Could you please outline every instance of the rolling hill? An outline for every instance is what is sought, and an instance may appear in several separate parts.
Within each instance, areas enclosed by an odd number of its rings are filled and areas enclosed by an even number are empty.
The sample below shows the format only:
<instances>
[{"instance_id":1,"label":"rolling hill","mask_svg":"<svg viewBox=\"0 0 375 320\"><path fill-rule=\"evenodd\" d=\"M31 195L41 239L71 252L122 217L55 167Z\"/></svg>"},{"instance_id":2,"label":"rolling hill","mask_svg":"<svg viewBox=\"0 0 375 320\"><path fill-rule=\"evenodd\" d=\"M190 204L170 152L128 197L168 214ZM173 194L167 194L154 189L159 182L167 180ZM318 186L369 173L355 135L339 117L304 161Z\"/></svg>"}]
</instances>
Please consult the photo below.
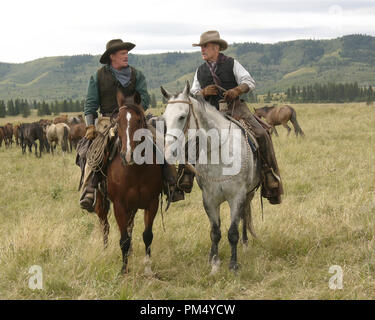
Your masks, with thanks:
<instances>
[{"instance_id":1,"label":"rolling hill","mask_svg":"<svg viewBox=\"0 0 375 320\"><path fill-rule=\"evenodd\" d=\"M251 73L257 84L256 92L261 95L268 91L275 92L283 91L293 85L306 85L318 82L352 82L356 81L361 85L375 85L375 37L356 34L330 40L301 40L281 42L274 44L248 43L233 43L224 54L234 57ZM89 77L100 67L99 56L85 55L49 57L19 64L0 63L0 100L6 100L12 98L21 98L43 100L84 99ZM160 98L160 85L164 85L168 90L175 91L181 88L186 80L192 81L195 70L202 62L199 52L190 53L170 52L161 54L139 55L129 54L130 64L143 71L147 79L150 91L156 94Z\"/></svg>"}]
</instances>

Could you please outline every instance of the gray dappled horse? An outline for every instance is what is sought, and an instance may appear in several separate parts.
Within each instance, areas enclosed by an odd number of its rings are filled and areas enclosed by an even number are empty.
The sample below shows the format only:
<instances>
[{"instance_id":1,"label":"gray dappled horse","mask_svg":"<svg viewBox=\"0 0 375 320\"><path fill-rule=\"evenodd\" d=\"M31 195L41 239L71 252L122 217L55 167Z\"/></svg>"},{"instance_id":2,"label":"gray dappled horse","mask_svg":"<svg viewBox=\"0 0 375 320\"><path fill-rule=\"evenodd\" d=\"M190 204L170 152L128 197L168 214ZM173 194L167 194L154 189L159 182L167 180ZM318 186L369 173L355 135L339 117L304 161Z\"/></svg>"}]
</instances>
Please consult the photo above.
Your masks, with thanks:
<instances>
[{"instance_id":1,"label":"gray dappled horse","mask_svg":"<svg viewBox=\"0 0 375 320\"><path fill-rule=\"evenodd\" d=\"M229 121L214 107L200 97L191 97L189 82L181 93L173 96L161 87L161 91L168 101L165 112L159 119L164 121L166 126L165 149L167 155L180 140L174 130L178 129L186 138L187 143L196 145L197 138L193 136L189 140L188 129L198 129L208 135L214 131L219 139L207 139L207 164L197 162L194 169L199 187L202 191L203 204L211 225L211 238L212 244L209 259L212 266L212 274L218 270L220 263L218 252L218 245L221 238L220 221L220 204L227 201L230 207L231 223L228 233L228 239L231 246L231 256L229 268L234 271L238 270L237 255L237 246L239 239L239 233L238 229L240 220L243 220L243 243L246 247L248 241L246 227L254 237L256 237L252 223L250 203L260 182L260 165L258 160L254 155L245 136L236 124ZM233 166L221 156L218 161L212 161L211 155L214 151L219 153L223 150L229 150L230 157L240 163L238 170L232 174L228 174Z\"/></svg>"}]
</instances>

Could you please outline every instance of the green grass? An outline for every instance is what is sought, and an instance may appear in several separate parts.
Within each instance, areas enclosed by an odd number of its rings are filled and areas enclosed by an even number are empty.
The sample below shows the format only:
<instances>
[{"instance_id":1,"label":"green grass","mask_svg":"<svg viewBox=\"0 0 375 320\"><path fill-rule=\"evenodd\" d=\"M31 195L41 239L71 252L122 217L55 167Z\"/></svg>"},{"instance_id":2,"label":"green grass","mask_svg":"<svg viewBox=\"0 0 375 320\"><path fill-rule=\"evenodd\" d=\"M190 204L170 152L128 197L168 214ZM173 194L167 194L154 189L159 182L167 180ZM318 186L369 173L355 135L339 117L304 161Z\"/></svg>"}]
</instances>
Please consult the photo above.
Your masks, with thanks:
<instances>
[{"instance_id":1,"label":"green grass","mask_svg":"<svg viewBox=\"0 0 375 320\"><path fill-rule=\"evenodd\" d=\"M120 277L121 253L119 246L119 234L113 213L109 216L111 227L108 248L104 251L98 217L80 210L78 203L79 195L77 189L80 173L73 154L55 156L45 155L39 160L32 153L22 157L20 148L0 149L1 172L0 200L0 299L375 299L374 261L375 235L375 155L374 107L359 104L295 105L300 124L306 135L306 139L286 138L286 129L279 127L280 138L273 137L274 144L285 189L282 205L272 206L266 201L263 221L258 193L253 203L254 224L259 240L250 241L248 250L244 253L240 244L238 257L241 268L237 276L228 270L230 251L227 236L230 222L228 205L222 205L222 239L218 248L222 264L220 270L215 276L211 276L208 255L210 247L209 224L201 202L201 193L197 185L184 201L173 204L168 212L164 214L165 232L162 227L161 214L157 215L154 225L154 238L152 246L152 268L157 277L144 276L143 212L137 213L133 235L133 250L129 261L130 273ZM36 292L28 288L29 268L39 264L43 269L44 289ZM334 265L340 265L344 271L342 290L333 291L327 286L330 278L329 268Z\"/></svg>"}]
</instances>

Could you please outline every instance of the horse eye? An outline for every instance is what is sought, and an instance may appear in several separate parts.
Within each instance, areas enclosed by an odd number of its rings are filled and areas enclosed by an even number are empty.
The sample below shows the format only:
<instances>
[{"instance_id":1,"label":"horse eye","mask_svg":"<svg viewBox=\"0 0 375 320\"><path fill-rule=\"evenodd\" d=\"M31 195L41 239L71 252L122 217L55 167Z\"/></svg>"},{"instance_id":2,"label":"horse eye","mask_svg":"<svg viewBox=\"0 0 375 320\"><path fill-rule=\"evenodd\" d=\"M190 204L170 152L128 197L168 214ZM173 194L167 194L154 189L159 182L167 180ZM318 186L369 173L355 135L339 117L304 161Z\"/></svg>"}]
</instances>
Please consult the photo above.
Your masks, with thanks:
<instances>
[{"instance_id":1,"label":"horse eye","mask_svg":"<svg viewBox=\"0 0 375 320\"><path fill-rule=\"evenodd\" d=\"M185 116L180 116L178 120L179 121L181 122L182 121L185 119Z\"/></svg>"}]
</instances>

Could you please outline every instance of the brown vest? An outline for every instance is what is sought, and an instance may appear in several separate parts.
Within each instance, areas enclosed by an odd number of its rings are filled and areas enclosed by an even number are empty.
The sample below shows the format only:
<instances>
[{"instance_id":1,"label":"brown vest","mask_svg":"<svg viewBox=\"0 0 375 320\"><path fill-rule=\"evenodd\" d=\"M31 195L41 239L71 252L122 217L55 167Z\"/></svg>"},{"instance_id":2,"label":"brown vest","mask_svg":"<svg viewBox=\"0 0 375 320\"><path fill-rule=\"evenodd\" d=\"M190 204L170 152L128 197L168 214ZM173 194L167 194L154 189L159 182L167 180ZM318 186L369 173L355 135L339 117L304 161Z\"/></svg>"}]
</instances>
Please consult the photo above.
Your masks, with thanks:
<instances>
[{"instance_id":1,"label":"brown vest","mask_svg":"<svg viewBox=\"0 0 375 320\"><path fill-rule=\"evenodd\" d=\"M125 97L134 95L136 91L135 92L136 82L136 70L131 66L131 79L129 84L125 89L111 72L107 65L99 69L97 75L100 106L100 114L106 114L111 113L118 107L117 98L117 91L118 87L121 90Z\"/></svg>"}]
</instances>

